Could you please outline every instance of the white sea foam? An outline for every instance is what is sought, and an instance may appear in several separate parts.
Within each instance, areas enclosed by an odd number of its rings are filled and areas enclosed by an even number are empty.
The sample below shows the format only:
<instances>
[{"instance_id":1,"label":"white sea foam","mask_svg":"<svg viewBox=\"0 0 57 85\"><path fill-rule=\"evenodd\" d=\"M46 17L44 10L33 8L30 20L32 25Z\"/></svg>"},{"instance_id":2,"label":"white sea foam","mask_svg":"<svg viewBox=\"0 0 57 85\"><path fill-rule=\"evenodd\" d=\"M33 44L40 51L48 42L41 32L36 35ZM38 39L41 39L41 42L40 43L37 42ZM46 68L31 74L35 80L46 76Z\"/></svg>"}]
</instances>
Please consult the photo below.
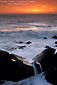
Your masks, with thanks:
<instances>
[{"instance_id":1,"label":"white sea foam","mask_svg":"<svg viewBox=\"0 0 57 85\"><path fill-rule=\"evenodd\" d=\"M33 62L34 74L35 75L39 74L38 73L38 71L34 63Z\"/></svg>"}]
</instances>

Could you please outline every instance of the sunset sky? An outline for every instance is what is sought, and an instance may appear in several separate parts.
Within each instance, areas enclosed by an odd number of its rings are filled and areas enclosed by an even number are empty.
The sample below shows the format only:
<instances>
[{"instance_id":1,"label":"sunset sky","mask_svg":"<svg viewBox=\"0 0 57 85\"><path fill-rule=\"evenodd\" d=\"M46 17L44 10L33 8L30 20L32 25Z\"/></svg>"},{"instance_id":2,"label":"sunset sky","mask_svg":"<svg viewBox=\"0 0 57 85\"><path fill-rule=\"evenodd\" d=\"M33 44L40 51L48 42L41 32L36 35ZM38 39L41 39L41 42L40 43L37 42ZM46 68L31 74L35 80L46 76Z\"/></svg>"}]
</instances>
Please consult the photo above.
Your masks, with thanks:
<instances>
[{"instance_id":1,"label":"sunset sky","mask_svg":"<svg viewBox=\"0 0 57 85\"><path fill-rule=\"evenodd\" d=\"M26 14L30 13L32 14L33 13L57 13L57 0L0 0L0 13L25 13L23 14L28 13ZM22 1L20 2L15 2L17 1ZM23 2L23 1L27 1L28 2ZM9 2L8 3L8 1L9 1ZM10 3L10 1L11 1L11 2ZM30 1L31 1L31 2L30 3Z\"/></svg>"}]
</instances>

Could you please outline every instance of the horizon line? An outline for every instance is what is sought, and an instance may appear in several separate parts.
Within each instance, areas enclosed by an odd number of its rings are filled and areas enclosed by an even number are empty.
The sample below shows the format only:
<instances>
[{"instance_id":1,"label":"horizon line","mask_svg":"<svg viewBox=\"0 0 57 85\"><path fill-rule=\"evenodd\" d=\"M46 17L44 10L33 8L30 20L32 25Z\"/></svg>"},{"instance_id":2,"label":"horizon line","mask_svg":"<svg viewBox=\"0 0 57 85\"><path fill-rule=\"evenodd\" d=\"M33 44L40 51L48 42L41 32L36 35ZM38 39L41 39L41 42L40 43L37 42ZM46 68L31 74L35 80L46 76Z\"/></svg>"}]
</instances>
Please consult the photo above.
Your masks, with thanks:
<instances>
[{"instance_id":1,"label":"horizon line","mask_svg":"<svg viewBox=\"0 0 57 85\"><path fill-rule=\"evenodd\" d=\"M57 14L57 13L0 13L1 14Z\"/></svg>"}]
</instances>

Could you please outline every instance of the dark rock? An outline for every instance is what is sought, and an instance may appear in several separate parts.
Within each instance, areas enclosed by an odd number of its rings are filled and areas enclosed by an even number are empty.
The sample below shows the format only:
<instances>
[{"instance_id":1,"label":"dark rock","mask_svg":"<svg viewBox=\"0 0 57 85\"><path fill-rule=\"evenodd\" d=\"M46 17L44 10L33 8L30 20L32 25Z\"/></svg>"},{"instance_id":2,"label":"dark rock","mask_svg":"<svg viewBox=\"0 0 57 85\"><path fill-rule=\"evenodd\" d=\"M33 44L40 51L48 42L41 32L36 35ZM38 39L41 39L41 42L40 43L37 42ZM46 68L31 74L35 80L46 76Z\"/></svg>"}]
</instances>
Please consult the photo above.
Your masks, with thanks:
<instances>
[{"instance_id":1,"label":"dark rock","mask_svg":"<svg viewBox=\"0 0 57 85\"><path fill-rule=\"evenodd\" d=\"M19 49L22 49L26 47L25 45L23 46L19 46Z\"/></svg>"},{"instance_id":2,"label":"dark rock","mask_svg":"<svg viewBox=\"0 0 57 85\"><path fill-rule=\"evenodd\" d=\"M20 41L15 43L19 43L22 44L24 42Z\"/></svg>"},{"instance_id":3,"label":"dark rock","mask_svg":"<svg viewBox=\"0 0 57 85\"><path fill-rule=\"evenodd\" d=\"M57 53L55 54L54 55L54 63L56 69L57 67Z\"/></svg>"},{"instance_id":4,"label":"dark rock","mask_svg":"<svg viewBox=\"0 0 57 85\"><path fill-rule=\"evenodd\" d=\"M53 65L54 63L53 68L48 68L50 69L46 70L45 75L45 79L49 82L54 85L57 85L57 52L54 56L53 63Z\"/></svg>"},{"instance_id":5,"label":"dark rock","mask_svg":"<svg viewBox=\"0 0 57 85\"><path fill-rule=\"evenodd\" d=\"M57 85L57 53L55 54L54 54L52 59L50 60L52 61L50 65L52 64L52 67L51 67L45 71L45 79L50 83L54 85Z\"/></svg>"},{"instance_id":6,"label":"dark rock","mask_svg":"<svg viewBox=\"0 0 57 85\"><path fill-rule=\"evenodd\" d=\"M55 41L55 44L57 44L57 41Z\"/></svg>"},{"instance_id":7,"label":"dark rock","mask_svg":"<svg viewBox=\"0 0 57 85\"><path fill-rule=\"evenodd\" d=\"M31 44L33 42L29 41L27 42L25 43L27 44Z\"/></svg>"},{"instance_id":8,"label":"dark rock","mask_svg":"<svg viewBox=\"0 0 57 85\"><path fill-rule=\"evenodd\" d=\"M47 39L47 37L44 37L44 39Z\"/></svg>"},{"instance_id":9,"label":"dark rock","mask_svg":"<svg viewBox=\"0 0 57 85\"><path fill-rule=\"evenodd\" d=\"M19 43L23 43L21 40Z\"/></svg>"},{"instance_id":10,"label":"dark rock","mask_svg":"<svg viewBox=\"0 0 57 85\"><path fill-rule=\"evenodd\" d=\"M47 27L52 27L50 25Z\"/></svg>"},{"instance_id":11,"label":"dark rock","mask_svg":"<svg viewBox=\"0 0 57 85\"><path fill-rule=\"evenodd\" d=\"M0 85L4 83L4 81L0 80Z\"/></svg>"},{"instance_id":12,"label":"dark rock","mask_svg":"<svg viewBox=\"0 0 57 85\"><path fill-rule=\"evenodd\" d=\"M32 59L35 61L39 62L40 63L42 67L42 71L44 71L50 68L53 68L54 66L54 57L55 49L49 47L49 48L46 49L41 53L34 58Z\"/></svg>"},{"instance_id":13,"label":"dark rock","mask_svg":"<svg viewBox=\"0 0 57 85\"><path fill-rule=\"evenodd\" d=\"M45 77L46 80L53 85L57 85L57 52L55 55L55 49L51 48L48 46L46 50L45 50L34 58L33 60L36 62L36 61L40 63L42 67L42 71L44 71ZM37 67L39 67L38 65ZM35 65L36 67L36 64Z\"/></svg>"},{"instance_id":14,"label":"dark rock","mask_svg":"<svg viewBox=\"0 0 57 85\"><path fill-rule=\"evenodd\" d=\"M51 48L49 46L45 46L45 48Z\"/></svg>"},{"instance_id":15,"label":"dark rock","mask_svg":"<svg viewBox=\"0 0 57 85\"><path fill-rule=\"evenodd\" d=\"M57 45L54 46L57 47Z\"/></svg>"},{"instance_id":16,"label":"dark rock","mask_svg":"<svg viewBox=\"0 0 57 85\"><path fill-rule=\"evenodd\" d=\"M34 72L33 67L26 62L25 62L24 58L23 58L20 56L15 55L13 54L9 54L8 52L0 50L0 80L4 80L13 81L18 81L24 79L33 75L34 75Z\"/></svg>"},{"instance_id":17,"label":"dark rock","mask_svg":"<svg viewBox=\"0 0 57 85\"><path fill-rule=\"evenodd\" d=\"M48 69L50 70L46 71L45 78L47 81L48 82L52 84L53 85L57 85L57 69Z\"/></svg>"},{"instance_id":18,"label":"dark rock","mask_svg":"<svg viewBox=\"0 0 57 85\"><path fill-rule=\"evenodd\" d=\"M53 36L52 38L57 39L57 36Z\"/></svg>"}]
</instances>

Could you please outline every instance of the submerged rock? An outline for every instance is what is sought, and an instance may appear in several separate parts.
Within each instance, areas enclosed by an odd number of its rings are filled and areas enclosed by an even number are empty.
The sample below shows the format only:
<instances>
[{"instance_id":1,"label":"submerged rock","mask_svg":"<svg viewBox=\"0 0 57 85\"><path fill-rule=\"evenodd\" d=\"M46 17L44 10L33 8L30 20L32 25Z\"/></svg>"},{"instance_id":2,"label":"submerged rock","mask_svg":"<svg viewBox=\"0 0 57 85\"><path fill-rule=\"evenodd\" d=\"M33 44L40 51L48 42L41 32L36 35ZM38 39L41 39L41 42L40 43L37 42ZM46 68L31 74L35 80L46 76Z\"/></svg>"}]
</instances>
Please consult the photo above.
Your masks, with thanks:
<instances>
[{"instance_id":1,"label":"submerged rock","mask_svg":"<svg viewBox=\"0 0 57 85\"><path fill-rule=\"evenodd\" d=\"M13 54L9 54L8 52L0 50L0 80L4 80L13 81L18 81L26 78L30 76L34 75L34 71L32 66L26 63L28 62L25 62L25 59L20 56L15 55Z\"/></svg>"},{"instance_id":2,"label":"submerged rock","mask_svg":"<svg viewBox=\"0 0 57 85\"><path fill-rule=\"evenodd\" d=\"M23 42L21 41L17 42L16 40L16 43L23 44Z\"/></svg>"},{"instance_id":3,"label":"submerged rock","mask_svg":"<svg viewBox=\"0 0 57 85\"><path fill-rule=\"evenodd\" d=\"M55 41L55 44L57 44L57 41Z\"/></svg>"},{"instance_id":4,"label":"submerged rock","mask_svg":"<svg viewBox=\"0 0 57 85\"><path fill-rule=\"evenodd\" d=\"M57 45L54 46L57 47Z\"/></svg>"},{"instance_id":5,"label":"submerged rock","mask_svg":"<svg viewBox=\"0 0 57 85\"><path fill-rule=\"evenodd\" d=\"M29 41L27 42L25 43L27 44L31 44L33 42Z\"/></svg>"},{"instance_id":6,"label":"submerged rock","mask_svg":"<svg viewBox=\"0 0 57 85\"><path fill-rule=\"evenodd\" d=\"M18 43L22 44L24 42L21 41Z\"/></svg>"},{"instance_id":7,"label":"submerged rock","mask_svg":"<svg viewBox=\"0 0 57 85\"><path fill-rule=\"evenodd\" d=\"M52 38L57 39L57 36L53 36Z\"/></svg>"},{"instance_id":8,"label":"submerged rock","mask_svg":"<svg viewBox=\"0 0 57 85\"><path fill-rule=\"evenodd\" d=\"M52 27L50 25L47 27Z\"/></svg>"},{"instance_id":9,"label":"submerged rock","mask_svg":"<svg viewBox=\"0 0 57 85\"><path fill-rule=\"evenodd\" d=\"M25 45L23 46L19 46L19 49L22 49L26 47Z\"/></svg>"},{"instance_id":10,"label":"submerged rock","mask_svg":"<svg viewBox=\"0 0 57 85\"><path fill-rule=\"evenodd\" d=\"M44 37L44 39L47 39L47 37Z\"/></svg>"}]
</instances>

